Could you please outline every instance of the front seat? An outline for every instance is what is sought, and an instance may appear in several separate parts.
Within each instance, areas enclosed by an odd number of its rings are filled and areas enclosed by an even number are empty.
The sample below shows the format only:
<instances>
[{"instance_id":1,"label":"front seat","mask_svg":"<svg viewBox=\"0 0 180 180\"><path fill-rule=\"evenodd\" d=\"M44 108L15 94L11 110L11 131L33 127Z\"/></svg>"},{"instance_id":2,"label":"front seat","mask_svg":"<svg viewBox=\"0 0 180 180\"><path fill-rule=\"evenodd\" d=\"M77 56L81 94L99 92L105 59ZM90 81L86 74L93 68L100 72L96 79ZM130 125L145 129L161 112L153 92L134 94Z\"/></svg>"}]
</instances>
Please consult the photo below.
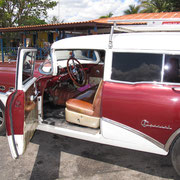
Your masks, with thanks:
<instances>
[{"instance_id":1,"label":"front seat","mask_svg":"<svg viewBox=\"0 0 180 180\"><path fill-rule=\"evenodd\" d=\"M102 87L102 79L98 87L98 88L94 97L93 103L90 103L86 101L78 99L69 99L66 103L65 116L66 114L66 121L76 124L93 128L98 128L100 125L100 115L101 105Z\"/></svg>"}]
</instances>

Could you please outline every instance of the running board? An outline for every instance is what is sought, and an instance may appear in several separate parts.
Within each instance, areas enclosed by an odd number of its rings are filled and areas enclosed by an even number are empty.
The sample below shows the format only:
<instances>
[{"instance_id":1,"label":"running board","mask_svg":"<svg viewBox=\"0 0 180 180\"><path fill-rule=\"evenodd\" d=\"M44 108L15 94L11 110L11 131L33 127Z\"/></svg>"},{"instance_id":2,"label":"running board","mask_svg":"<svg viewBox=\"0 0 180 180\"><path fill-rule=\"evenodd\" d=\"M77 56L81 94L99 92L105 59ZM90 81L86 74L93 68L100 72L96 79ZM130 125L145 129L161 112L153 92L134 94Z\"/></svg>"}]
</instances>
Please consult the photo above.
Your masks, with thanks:
<instances>
[{"instance_id":1,"label":"running board","mask_svg":"<svg viewBox=\"0 0 180 180\"><path fill-rule=\"evenodd\" d=\"M143 151L142 146L141 146L137 144L136 147L133 144L120 141L111 139L104 138L100 132L100 131L96 134L95 135L83 132L79 132L74 130L58 127L52 125L44 124L43 123L38 125L37 129L40 130L51 133L61 135L70 137L75 138L92 142L97 143L114 146L130 149L134 150ZM169 153L163 149L162 149L157 146L154 151L148 151L148 149L144 152L148 152L162 155L166 155Z\"/></svg>"}]
</instances>

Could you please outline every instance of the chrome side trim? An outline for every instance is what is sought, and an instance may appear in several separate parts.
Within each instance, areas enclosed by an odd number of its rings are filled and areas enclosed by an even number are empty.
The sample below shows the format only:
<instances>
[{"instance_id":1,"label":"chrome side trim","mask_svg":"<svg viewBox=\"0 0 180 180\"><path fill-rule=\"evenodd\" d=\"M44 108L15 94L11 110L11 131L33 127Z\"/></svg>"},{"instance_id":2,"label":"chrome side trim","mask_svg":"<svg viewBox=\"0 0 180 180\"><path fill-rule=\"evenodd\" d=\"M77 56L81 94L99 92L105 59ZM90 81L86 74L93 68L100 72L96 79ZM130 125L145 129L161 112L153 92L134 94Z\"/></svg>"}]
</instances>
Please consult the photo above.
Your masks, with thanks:
<instances>
[{"instance_id":1,"label":"chrome side trim","mask_svg":"<svg viewBox=\"0 0 180 180\"><path fill-rule=\"evenodd\" d=\"M139 82L135 82L121 81L109 79L105 79L104 81L112 83L125 84L133 85L140 84L146 84L161 85L180 85L180 83L176 83L164 82L146 81Z\"/></svg>"},{"instance_id":2,"label":"chrome side trim","mask_svg":"<svg viewBox=\"0 0 180 180\"><path fill-rule=\"evenodd\" d=\"M144 138L157 146L162 149L163 149L168 152L169 151L165 149L164 145L156 140L145 134L135 129L125 125L121 123L119 123L110 119L104 117L103 116L101 120L104 121L105 121L113 125L120 127L133 133Z\"/></svg>"},{"instance_id":3,"label":"chrome side trim","mask_svg":"<svg viewBox=\"0 0 180 180\"><path fill-rule=\"evenodd\" d=\"M165 150L168 151L172 143L177 136L179 133L180 135L180 128L176 130L170 137L166 143L164 147Z\"/></svg>"},{"instance_id":4,"label":"chrome side trim","mask_svg":"<svg viewBox=\"0 0 180 180\"><path fill-rule=\"evenodd\" d=\"M148 121L145 119L141 121L141 123L142 127L147 128L145 127L153 128L157 128L161 129L172 130L171 126L169 125L164 126L160 125L156 124L158 125L154 124L152 124Z\"/></svg>"}]
</instances>

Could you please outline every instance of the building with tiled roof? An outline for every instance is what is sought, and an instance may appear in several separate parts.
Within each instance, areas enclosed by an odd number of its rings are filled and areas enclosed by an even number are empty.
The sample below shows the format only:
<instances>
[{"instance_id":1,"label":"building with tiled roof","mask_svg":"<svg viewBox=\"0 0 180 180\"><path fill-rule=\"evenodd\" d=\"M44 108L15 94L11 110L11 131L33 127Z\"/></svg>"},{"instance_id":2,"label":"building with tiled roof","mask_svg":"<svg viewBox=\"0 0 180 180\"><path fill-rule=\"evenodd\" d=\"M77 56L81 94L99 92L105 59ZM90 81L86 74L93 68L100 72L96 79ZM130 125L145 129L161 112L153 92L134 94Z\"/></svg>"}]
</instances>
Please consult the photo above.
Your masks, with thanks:
<instances>
[{"instance_id":1,"label":"building with tiled roof","mask_svg":"<svg viewBox=\"0 0 180 180\"><path fill-rule=\"evenodd\" d=\"M160 13L144 13L132 14L119 16L108 18L98 19L94 20L94 22L101 23L108 23L108 21L113 20L131 20L146 19L164 19L171 18L173 19L180 18L180 12L162 12Z\"/></svg>"},{"instance_id":2,"label":"building with tiled roof","mask_svg":"<svg viewBox=\"0 0 180 180\"><path fill-rule=\"evenodd\" d=\"M118 16L114 17L97 19L88 21L76 22L67 23L49 24L38 25L26 26L12 27L0 28L0 32L10 32L27 31L54 30L58 29L61 30L66 30L70 31L77 30L87 30L97 28L102 28L109 27L109 24L112 24L108 21L115 20L127 20L150 19L164 19L171 18L173 19L180 18L180 12L163 12L159 13L143 13L126 15Z\"/></svg>"},{"instance_id":3,"label":"building with tiled roof","mask_svg":"<svg viewBox=\"0 0 180 180\"><path fill-rule=\"evenodd\" d=\"M37 25L27 26L12 27L0 28L0 34L1 50L5 49L6 54L8 54L7 47L3 47L3 34L6 33L13 32L17 32L19 33L19 37L17 37L16 42L17 40L25 46L26 46L26 42L27 38L32 40L31 41L31 45L33 46L42 48L44 42L48 42L51 43L57 40L67 37L81 35L107 33L109 33L112 22L109 21L122 20L119 24L124 25L131 24L129 25L140 24L146 24L145 20L154 19L167 19L169 18L177 20L178 18L180 23L180 12L163 12L159 13L144 13L125 15L108 18L97 19L89 21L77 22L66 23L50 24ZM18 43L13 43L12 44L11 42L10 46L14 46L15 45L17 49ZM126 21L129 20L136 20L136 23L132 21L128 22L122 22L122 21ZM145 21L138 22L137 20L141 20L143 19ZM2 55L2 59L4 59L3 54Z\"/></svg>"}]
</instances>

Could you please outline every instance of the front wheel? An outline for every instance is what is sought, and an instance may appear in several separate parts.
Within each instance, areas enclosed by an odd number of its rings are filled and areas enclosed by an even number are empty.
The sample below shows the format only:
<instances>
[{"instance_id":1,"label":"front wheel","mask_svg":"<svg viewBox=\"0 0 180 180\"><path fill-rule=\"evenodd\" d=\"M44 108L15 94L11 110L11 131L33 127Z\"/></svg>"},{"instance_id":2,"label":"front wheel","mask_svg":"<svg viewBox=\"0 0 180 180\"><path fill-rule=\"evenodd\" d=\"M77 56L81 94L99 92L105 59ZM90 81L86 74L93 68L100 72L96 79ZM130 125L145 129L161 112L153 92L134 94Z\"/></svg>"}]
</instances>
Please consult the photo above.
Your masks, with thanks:
<instances>
[{"instance_id":1,"label":"front wheel","mask_svg":"<svg viewBox=\"0 0 180 180\"><path fill-rule=\"evenodd\" d=\"M0 136L5 135L6 134L6 130L5 119L4 111L0 106Z\"/></svg>"},{"instance_id":2,"label":"front wheel","mask_svg":"<svg viewBox=\"0 0 180 180\"><path fill-rule=\"evenodd\" d=\"M180 138L178 138L173 146L171 153L171 159L173 166L175 169L178 175L180 176Z\"/></svg>"}]
</instances>

